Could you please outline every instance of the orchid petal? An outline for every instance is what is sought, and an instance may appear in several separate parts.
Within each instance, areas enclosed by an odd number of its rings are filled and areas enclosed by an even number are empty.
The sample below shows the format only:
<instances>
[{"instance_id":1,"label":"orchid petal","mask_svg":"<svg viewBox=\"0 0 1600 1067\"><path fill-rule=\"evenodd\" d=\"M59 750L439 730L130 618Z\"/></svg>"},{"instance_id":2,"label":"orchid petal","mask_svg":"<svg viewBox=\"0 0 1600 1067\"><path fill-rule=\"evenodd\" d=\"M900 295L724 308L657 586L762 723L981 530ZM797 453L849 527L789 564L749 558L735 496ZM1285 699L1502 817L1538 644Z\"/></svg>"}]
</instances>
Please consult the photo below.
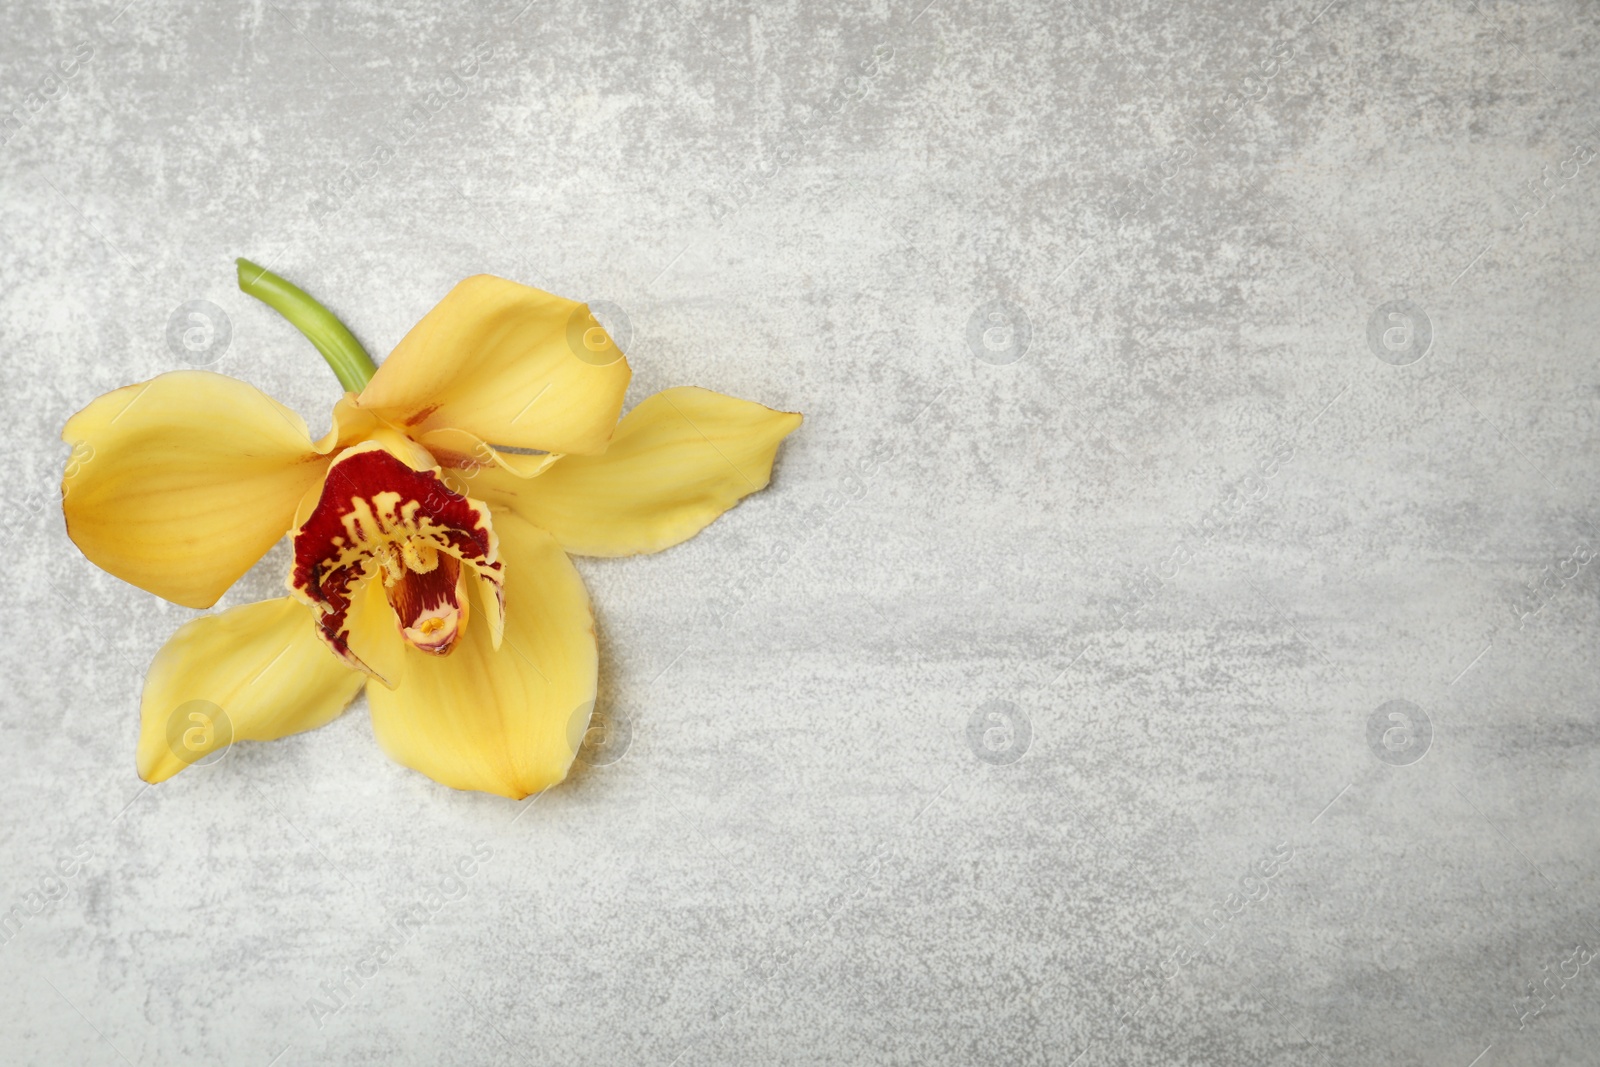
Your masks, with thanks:
<instances>
[{"instance_id":1,"label":"orchid petal","mask_svg":"<svg viewBox=\"0 0 1600 1067\"><path fill-rule=\"evenodd\" d=\"M631 372L624 357L585 305L496 277L481 274L458 283L397 345L362 392L358 403L419 437L437 429L459 429L494 444L557 453L591 454L603 451L616 422Z\"/></svg>"},{"instance_id":2,"label":"orchid petal","mask_svg":"<svg viewBox=\"0 0 1600 1067\"><path fill-rule=\"evenodd\" d=\"M137 771L147 782L161 782L237 739L265 741L320 727L338 716L364 684L365 676L344 666L318 638L307 608L285 596L238 607L187 622L158 652L145 679L137 755Z\"/></svg>"},{"instance_id":3,"label":"orchid petal","mask_svg":"<svg viewBox=\"0 0 1600 1067\"><path fill-rule=\"evenodd\" d=\"M210 606L289 529L298 500L319 479L327 459L315 452L300 416L244 382L205 371L178 371L100 396L67 422L62 438L75 446L61 489L68 533L90 561L129 583L190 608Z\"/></svg>"},{"instance_id":4,"label":"orchid petal","mask_svg":"<svg viewBox=\"0 0 1600 1067\"><path fill-rule=\"evenodd\" d=\"M767 486L779 442L800 425L803 417L698 388L670 388L643 401L620 422L613 442L602 456L565 456L537 478L522 480L493 469L480 470L468 483L469 491L495 505L506 507L554 535L567 550L577 555L616 556L654 552L691 538L745 496Z\"/></svg>"},{"instance_id":5,"label":"orchid petal","mask_svg":"<svg viewBox=\"0 0 1600 1067\"><path fill-rule=\"evenodd\" d=\"M597 655L591 610L580 576L552 537L511 514L496 514L495 523L506 568L505 639L496 651L488 627L472 626L447 657L432 657L407 647L404 683L393 691L370 683L367 689L375 736L392 759L453 788L484 791L519 799L563 780L581 741L596 695Z\"/></svg>"}]
</instances>

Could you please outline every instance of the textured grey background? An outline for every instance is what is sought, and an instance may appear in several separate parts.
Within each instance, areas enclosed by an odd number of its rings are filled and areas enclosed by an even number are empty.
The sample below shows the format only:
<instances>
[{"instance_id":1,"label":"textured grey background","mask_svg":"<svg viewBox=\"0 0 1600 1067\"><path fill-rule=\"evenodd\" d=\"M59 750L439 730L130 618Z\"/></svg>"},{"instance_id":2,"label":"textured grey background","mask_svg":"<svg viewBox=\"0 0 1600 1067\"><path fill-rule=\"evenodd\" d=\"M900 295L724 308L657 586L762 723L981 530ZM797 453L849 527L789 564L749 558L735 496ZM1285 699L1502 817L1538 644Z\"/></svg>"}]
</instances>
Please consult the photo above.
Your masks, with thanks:
<instances>
[{"instance_id":1,"label":"textured grey background","mask_svg":"<svg viewBox=\"0 0 1600 1067\"><path fill-rule=\"evenodd\" d=\"M1600 14L1591 2L1142 3L507 3L466 14L420 4L110 2L7 5L0 15L0 342L7 389L0 907L28 913L0 948L0 1061L9 1064L836 1063L1570 1065L1600 1063L1600 917L1597 510ZM197 362L257 384L323 428L338 387L303 340L233 287L234 255L269 264L328 302L380 356L461 276L486 270L594 302L632 357L635 400L667 384L698 384L807 414L771 486L691 543L652 558L581 562L602 624L602 710L615 724L564 786L524 805L441 789L380 755L361 704L331 726L144 788L132 769L141 670L187 613L99 573L65 539L56 496L63 420L99 392ZM232 327L225 351L168 345L175 308L211 300ZM431 899L430 920L373 972L387 921ZM279 593L281 545L223 604ZM353 997L331 1016L315 1006L349 968ZM447 879L475 842L493 855L470 879Z\"/></svg>"}]
</instances>

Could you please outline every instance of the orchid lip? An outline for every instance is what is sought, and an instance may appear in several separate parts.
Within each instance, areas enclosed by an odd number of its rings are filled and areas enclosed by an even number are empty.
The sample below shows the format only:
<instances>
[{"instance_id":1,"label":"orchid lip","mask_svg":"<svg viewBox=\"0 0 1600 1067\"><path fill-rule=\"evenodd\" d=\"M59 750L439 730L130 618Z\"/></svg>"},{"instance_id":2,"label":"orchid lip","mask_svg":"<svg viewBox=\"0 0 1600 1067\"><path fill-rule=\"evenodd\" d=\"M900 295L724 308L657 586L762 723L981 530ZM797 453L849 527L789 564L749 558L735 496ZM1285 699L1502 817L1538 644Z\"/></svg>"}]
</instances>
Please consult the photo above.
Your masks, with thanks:
<instances>
[{"instance_id":1,"label":"orchid lip","mask_svg":"<svg viewBox=\"0 0 1600 1067\"><path fill-rule=\"evenodd\" d=\"M401 636L411 645L421 651L436 655L447 655L466 629L468 614L465 584L460 563L452 556L441 552L435 554L434 565L425 571L404 567L397 579L390 581L387 569L382 576L389 605L394 612ZM404 550L398 553L404 559Z\"/></svg>"},{"instance_id":2,"label":"orchid lip","mask_svg":"<svg viewBox=\"0 0 1600 1067\"><path fill-rule=\"evenodd\" d=\"M288 583L296 596L314 608L319 634L333 651L353 667L379 674L351 644L351 612L360 589L369 582L381 583L399 637L418 651L437 656L449 654L469 624L468 580L473 574L488 579L498 597L503 571L487 507L448 488L434 471L416 469L370 440L346 451L331 464L318 501L293 533L295 561Z\"/></svg>"}]
</instances>

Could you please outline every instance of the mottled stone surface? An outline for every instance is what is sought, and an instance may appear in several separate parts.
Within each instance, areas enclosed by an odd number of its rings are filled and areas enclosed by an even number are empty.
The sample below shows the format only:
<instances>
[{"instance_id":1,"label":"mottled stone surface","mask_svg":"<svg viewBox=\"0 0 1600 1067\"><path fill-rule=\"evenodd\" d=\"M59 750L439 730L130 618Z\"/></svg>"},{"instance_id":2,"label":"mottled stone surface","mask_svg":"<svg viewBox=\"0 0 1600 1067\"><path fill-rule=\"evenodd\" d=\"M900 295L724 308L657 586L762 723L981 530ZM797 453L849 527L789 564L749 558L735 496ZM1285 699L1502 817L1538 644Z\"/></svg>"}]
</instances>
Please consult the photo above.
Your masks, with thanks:
<instances>
[{"instance_id":1,"label":"mottled stone surface","mask_svg":"<svg viewBox=\"0 0 1600 1067\"><path fill-rule=\"evenodd\" d=\"M5 653L0 665L0 910L23 909L0 949L0 1061L9 1064L1170 1064L1579 1065L1600 1062L1600 821L1597 450L1600 440L1600 14L1592 3L1487 0L1140 3L501 3L467 13L429 4L67 2L0 10L0 355L6 371ZM235 255L266 263L325 299L381 355L461 276L494 272L592 302L632 358L635 401L668 384L697 384L807 414L771 485L691 543L650 558L580 562L600 614L604 711L617 726L566 784L524 805L446 790L382 757L361 703L330 726L143 787L132 767L141 672L171 631L191 615L96 571L67 541L56 497L64 419L103 390L197 363L253 382L325 428L336 383L293 330L233 286ZM280 545L222 603L278 595L288 556ZM433 899L428 921L374 964L391 918ZM168 343L190 300L229 330ZM315 1006L349 968L353 995L336 1014Z\"/></svg>"}]
</instances>

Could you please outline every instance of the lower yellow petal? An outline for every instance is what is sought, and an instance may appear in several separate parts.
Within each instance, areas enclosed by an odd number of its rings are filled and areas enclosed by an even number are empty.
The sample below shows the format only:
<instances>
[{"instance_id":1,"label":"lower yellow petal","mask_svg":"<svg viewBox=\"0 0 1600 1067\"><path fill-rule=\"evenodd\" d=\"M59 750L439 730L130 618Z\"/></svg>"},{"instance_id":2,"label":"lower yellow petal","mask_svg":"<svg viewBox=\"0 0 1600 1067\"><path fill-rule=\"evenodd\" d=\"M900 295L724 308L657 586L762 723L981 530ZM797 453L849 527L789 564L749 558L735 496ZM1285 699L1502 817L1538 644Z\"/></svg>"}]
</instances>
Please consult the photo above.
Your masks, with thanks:
<instances>
[{"instance_id":1,"label":"lower yellow petal","mask_svg":"<svg viewBox=\"0 0 1600 1067\"><path fill-rule=\"evenodd\" d=\"M581 579L559 545L547 534L510 514L494 516L505 566L505 629L500 649L495 650L489 626L471 626L447 657L430 656L407 647L404 680L395 691L369 684L367 691L376 738L391 758L448 786L521 798L563 780L582 738L596 694L597 655L591 610Z\"/></svg>"},{"instance_id":2,"label":"lower yellow petal","mask_svg":"<svg viewBox=\"0 0 1600 1067\"><path fill-rule=\"evenodd\" d=\"M158 783L235 740L271 740L324 725L340 713L360 689L366 676L345 667L316 635L310 610L285 596L243 606L192 621L179 629L157 654L146 677L141 704L141 726L137 752L137 769L144 780Z\"/></svg>"},{"instance_id":3,"label":"lower yellow petal","mask_svg":"<svg viewBox=\"0 0 1600 1067\"><path fill-rule=\"evenodd\" d=\"M315 452L300 417L246 383L211 372L181 370L105 394L68 420L62 437L75 448L61 487L68 532L87 558L115 576L176 603L195 608L209 607L288 530L298 500L318 480L327 461Z\"/></svg>"},{"instance_id":4,"label":"lower yellow petal","mask_svg":"<svg viewBox=\"0 0 1600 1067\"><path fill-rule=\"evenodd\" d=\"M802 417L699 388L680 386L648 397L622 419L606 452L596 456L564 456L536 478L523 480L489 468L479 472L473 483L476 496L505 507L553 534L567 550L577 555L620 556L657 551L689 539L743 497L767 486L779 442L801 424Z\"/></svg>"}]
</instances>

